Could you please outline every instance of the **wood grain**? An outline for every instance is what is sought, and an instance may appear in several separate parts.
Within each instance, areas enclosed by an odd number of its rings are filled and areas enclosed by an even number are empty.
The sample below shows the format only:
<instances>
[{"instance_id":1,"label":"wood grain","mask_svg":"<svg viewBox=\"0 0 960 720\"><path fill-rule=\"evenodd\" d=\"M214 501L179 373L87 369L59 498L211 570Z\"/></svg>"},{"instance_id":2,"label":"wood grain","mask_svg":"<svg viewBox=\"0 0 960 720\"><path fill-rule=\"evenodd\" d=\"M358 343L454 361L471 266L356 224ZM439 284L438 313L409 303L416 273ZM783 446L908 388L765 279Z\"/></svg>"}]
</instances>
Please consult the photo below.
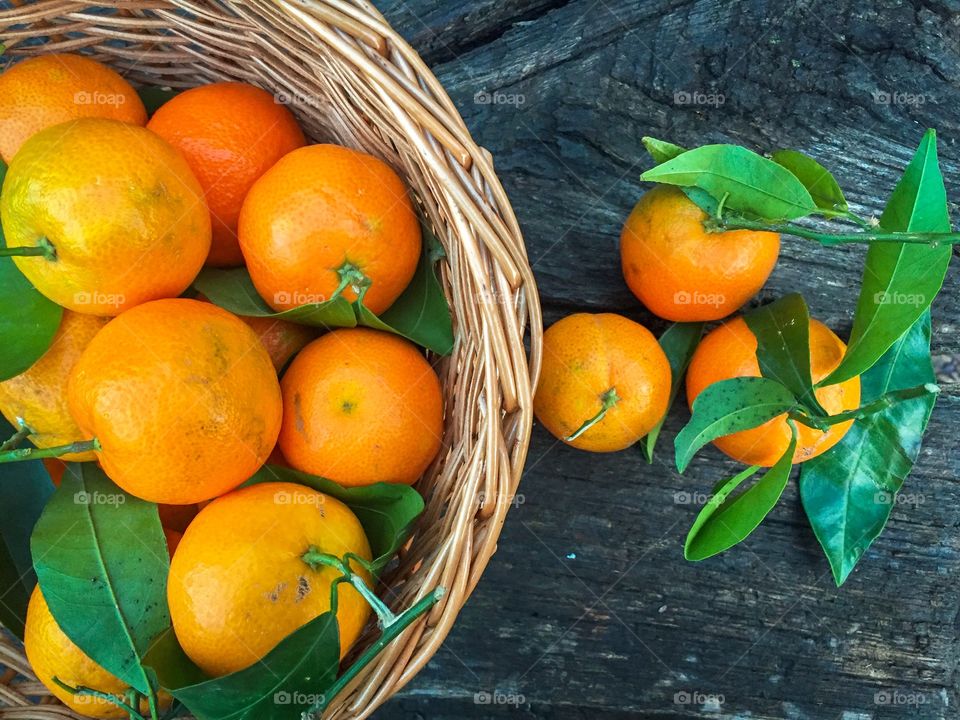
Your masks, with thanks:
<instances>
[{"instance_id":1,"label":"wood grain","mask_svg":"<svg viewBox=\"0 0 960 720\"><path fill-rule=\"evenodd\" d=\"M519 717L548 720L627 717L874 720L960 718L960 460L955 445L960 412L960 284L955 266L934 309L934 353L944 393L936 407L922 455L904 490L918 502L897 506L886 530L842 589L836 588L792 486L767 521L742 547L694 566L682 560L682 540L698 509L689 503L736 467L712 449L701 454L682 478L672 467L669 448L687 413L680 407L669 416L656 463L647 466L639 448L603 457L570 450L536 427L519 506L509 516L498 552L447 642L424 672L377 716L389 719ZM877 214L926 127L935 127L954 220L960 193L960 1L738 1L492 0L381 0L379 8L435 69L478 141L492 151L523 228L549 322L576 310L613 310L662 329L631 295L620 277L617 244L621 223L644 188L638 175L650 165L639 139L648 134L689 145L730 141L768 151L789 146L812 154L835 172L856 211ZM862 266L862 248L824 249L807 241L787 238L776 271L758 301L801 290L818 317L843 335L849 333ZM709 103L683 103L684 93L705 96Z\"/></svg>"}]
</instances>

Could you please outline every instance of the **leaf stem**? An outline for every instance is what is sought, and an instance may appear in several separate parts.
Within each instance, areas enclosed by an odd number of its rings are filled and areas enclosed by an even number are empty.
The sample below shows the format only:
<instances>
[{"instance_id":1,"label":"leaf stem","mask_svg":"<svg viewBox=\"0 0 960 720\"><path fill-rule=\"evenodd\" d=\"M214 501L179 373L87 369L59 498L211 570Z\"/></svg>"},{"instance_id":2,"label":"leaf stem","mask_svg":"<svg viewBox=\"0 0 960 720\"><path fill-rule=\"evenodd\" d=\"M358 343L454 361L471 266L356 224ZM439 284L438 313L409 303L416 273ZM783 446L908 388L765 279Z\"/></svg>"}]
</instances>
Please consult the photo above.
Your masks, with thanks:
<instances>
[{"instance_id":1,"label":"leaf stem","mask_svg":"<svg viewBox=\"0 0 960 720\"><path fill-rule=\"evenodd\" d=\"M19 429L7 440L0 445L0 452L11 450L15 448L32 433L32 430L27 426L22 418L17 418L17 422Z\"/></svg>"},{"instance_id":2,"label":"leaf stem","mask_svg":"<svg viewBox=\"0 0 960 720\"><path fill-rule=\"evenodd\" d=\"M75 696L95 697L111 703L125 711L132 720L146 720L139 710L130 705L118 696L107 693L83 686L72 687L64 683L54 675L53 681L57 686Z\"/></svg>"},{"instance_id":3,"label":"leaf stem","mask_svg":"<svg viewBox=\"0 0 960 720\"><path fill-rule=\"evenodd\" d=\"M340 558L320 551L315 546L311 546L300 558L315 570L321 565L334 568L346 579L368 603L378 616L381 625L384 629L389 628L398 618L387 605L380 600L360 575L354 573L347 562Z\"/></svg>"},{"instance_id":4,"label":"leaf stem","mask_svg":"<svg viewBox=\"0 0 960 720\"><path fill-rule=\"evenodd\" d=\"M343 291L351 287L357 295L360 295L373 283L362 271L359 267L348 261L342 264L336 271L340 277L341 280L339 285L333 294L333 298L340 296Z\"/></svg>"},{"instance_id":5,"label":"leaf stem","mask_svg":"<svg viewBox=\"0 0 960 720\"><path fill-rule=\"evenodd\" d=\"M862 419L904 401L930 395L939 394L940 389L937 385L930 383L890 392L871 402L858 408L822 418L814 418L799 412L790 412L788 417L814 429L827 430L831 426L851 420Z\"/></svg>"},{"instance_id":6,"label":"leaf stem","mask_svg":"<svg viewBox=\"0 0 960 720\"><path fill-rule=\"evenodd\" d=\"M611 387L600 396L601 404L601 409L597 414L587 420L573 433L563 439L568 442L574 441L605 417L606 413L621 400L617 393L615 387Z\"/></svg>"},{"instance_id":7,"label":"leaf stem","mask_svg":"<svg viewBox=\"0 0 960 720\"><path fill-rule=\"evenodd\" d=\"M64 445L46 448L21 448L6 450L0 453L0 463L15 462L58 457L68 454L99 451L101 447L97 437L89 440L79 441Z\"/></svg>"},{"instance_id":8,"label":"leaf stem","mask_svg":"<svg viewBox=\"0 0 960 720\"><path fill-rule=\"evenodd\" d=\"M704 230L711 233L724 232L731 230L754 230L780 233L817 241L824 245L828 246L857 243L882 242L890 242L927 245L934 247L944 244L960 244L960 233L886 232L879 232L867 229L851 233L824 233L793 223L767 223L738 217L734 219L728 217L719 221L715 218L708 218L703 221Z\"/></svg>"},{"instance_id":9,"label":"leaf stem","mask_svg":"<svg viewBox=\"0 0 960 720\"><path fill-rule=\"evenodd\" d=\"M54 247L46 237L41 237L37 246L24 246L6 247L0 248L0 257L12 257L17 256L21 257L34 256L41 256L48 260L56 260L56 252Z\"/></svg>"},{"instance_id":10,"label":"leaf stem","mask_svg":"<svg viewBox=\"0 0 960 720\"><path fill-rule=\"evenodd\" d=\"M398 616L393 623L386 627L378 640L371 645L324 693L320 701L311 706L303 715L304 720L319 720L322 713L337 694L353 680L378 654L407 628L412 623L425 613L443 597L446 591L443 587L438 587Z\"/></svg>"}]
</instances>

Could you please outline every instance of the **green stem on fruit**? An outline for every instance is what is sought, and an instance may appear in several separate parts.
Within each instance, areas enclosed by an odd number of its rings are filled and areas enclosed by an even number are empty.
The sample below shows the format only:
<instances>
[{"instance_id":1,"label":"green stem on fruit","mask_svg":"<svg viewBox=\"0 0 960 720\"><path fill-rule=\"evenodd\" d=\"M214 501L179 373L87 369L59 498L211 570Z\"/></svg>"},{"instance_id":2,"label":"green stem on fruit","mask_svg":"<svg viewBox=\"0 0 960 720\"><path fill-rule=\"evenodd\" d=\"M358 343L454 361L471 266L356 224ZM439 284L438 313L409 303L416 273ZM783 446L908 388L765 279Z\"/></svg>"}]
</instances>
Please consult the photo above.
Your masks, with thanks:
<instances>
[{"instance_id":1,"label":"green stem on fruit","mask_svg":"<svg viewBox=\"0 0 960 720\"><path fill-rule=\"evenodd\" d=\"M600 396L601 408L597 414L587 420L573 433L565 438L565 441L570 442L575 440L604 418L607 412L619 402L620 398L617 393L615 387L611 387Z\"/></svg>"},{"instance_id":2,"label":"green stem on fruit","mask_svg":"<svg viewBox=\"0 0 960 720\"><path fill-rule=\"evenodd\" d=\"M318 720L325 709L341 690L345 687L388 645L402 633L407 627L424 614L445 595L445 588L438 587L398 616L389 626L385 627L380 638L367 649L325 692L321 700L309 708L302 716L305 720Z\"/></svg>"},{"instance_id":3,"label":"green stem on fruit","mask_svg":"<svg viewBox=\"0 0 960 720\"><path fill-rule=\"evenodd\" d=\"M926 396L939 394L940 389L937 385L930 383L890 392L871 402L858 408L822 418L813 418L803 413L797 412L790 412L788 417L814 429L826 430L834 425L852 420L861 419L886 409L898 403L908 400Z\"/></svg>"},{"instance_id":4,"label":"green stem on fruit","mask_svg":"<svg viewBox=\"0 0 960 720\"><path fill-rule=\"evenodd\" d=\"M58 457L69 454L98 451L102 448L97 438L48 448L18 448L0 452L0 463L15 462Z\"/></svg>"},{"instance_id":5,"label":"green stem on fruit","mask_svg":"<svg viewBox=\"0 0 960 720\"><path fill-rule=\"evenodd\" d=\"M360 297L372 283L372 282L362 271L359 267L346 260L336 271L340 278L340 283L333 294L333 298L337 297L349 287Z\"/></svg>"},{"instance_id":6,"label":"green stem on fruit","mask_svg":"<svg viewBox=\"0 0 960 720\"><path fill-rule=\"evenodd\" d=\"M300 558L315 570L322 566L332 567L341 573L342 577L354 587L357 591L367 602L378 616L381 626L385 629L389 627L397 620L397 616L377 597L361 576L353 572L346 560L322 552L312 545Z\"/></svg>"},{"instance_id":7,"label":"green stem on fruit","mask_svg":"<svg viewBox=\"0 0 960 720\"><path fill-rule=\"evenodd\" d=\"M54 247L46 237L41 237L36 246L20 246L0 248L0 257L13 257L17 256L21 257L36 256L43 257L48 260L56 260L56 251Z\"/></svg>"},{"instance_id":8,"label":"green stem on fruit","mask_svg":"<svg viewBox=\"0 0 960 720\"><path fill-rule=\"evenodd\" d=\"M126 702L121 697L82 686L73 687L64 683L56 677L53 677L53 681L57 686L75 696L94 697L107 701L120 708L127 713L132 720L146 720L139 710Z\"/></svg>"},{"instance_id":9,"label":"green stem on fruit","mask_svg":"<svg viewBox=\"0 0 960 720\"><path fill-rule=\"evenodd\" d=\"M0 452L11 450L19 446L33 431L27 426L22 418L17 418L17 422L19 429L7 440L0 445Z\"/></svg>"},{"instance_id":10,"label":"green stem on fruit","mask_svg":"<svg viewBox=\"0 0 960 720\"><path fill-rule=\"evenodd\" d=\"M793 223L767 223L739 217L733 219L728 217L723 219L708 218L703 221L703 226L707 233L715 233L733 230L753 230L780 233L817 241L826 246L870 242L890 242L927 245L934 247L944 244L960 244L960 233L879 232L868 229L851 233L824 233Z\"/></svg>"}]
</instances>

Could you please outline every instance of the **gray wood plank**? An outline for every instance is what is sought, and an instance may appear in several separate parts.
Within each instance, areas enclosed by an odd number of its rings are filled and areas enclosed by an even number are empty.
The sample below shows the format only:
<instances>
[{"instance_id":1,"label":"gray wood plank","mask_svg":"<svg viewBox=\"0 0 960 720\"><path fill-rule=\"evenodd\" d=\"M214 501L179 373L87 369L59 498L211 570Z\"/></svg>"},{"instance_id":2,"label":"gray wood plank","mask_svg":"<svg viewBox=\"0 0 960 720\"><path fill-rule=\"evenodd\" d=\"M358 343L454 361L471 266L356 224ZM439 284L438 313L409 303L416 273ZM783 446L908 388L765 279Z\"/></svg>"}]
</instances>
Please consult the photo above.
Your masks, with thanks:
<instances>
[{"instance_id":1,"label":"gray wood plank","mask_svg":"<svg viewBox=\"0 0 960 720\"><path fill-rule=\"evenodd\" d=\"M843 588L836 590L793 488L745 546L697 565L684 563L681 544L697 508L675 500L702 492L737 466L710 449L681 477L672 468L668 447L687 414L677 407L668 419L658 460L649 467L638 448L603 457L570 450L537 426L521 491L525 499L509 516L498 552L443 649L413 683L380 712L383 718L694 718L811 719L958 718L960 671L960 466L955 437L960 411L958 271L953 267L934 310L936 367L945 392L935 411L921 458L905 489L922 504L897 506L887 529ZM576 310L622 312L658 330L665 326L640 307L620 278L617 244L621 223L643 190L638 175L650 165L639 141L647 133L688 145L732 141L767 150L790 146L813 154L836 173L856 210L877 214L926 127L936 127L954 220L960 189L960 1L816 1L583 0L461 3L438 0L384 0L379 7L433 66L479 142L490 149L519 217L550 322ZM800 290L817 316L842 334L849 332L861 270L863 248L825 249L803 240L786 237L778 266L758 301ZM684 94L720 95L710 104L684 103ZM498 690L501 704L479 702Z\"/></svg>"}]
</instances>

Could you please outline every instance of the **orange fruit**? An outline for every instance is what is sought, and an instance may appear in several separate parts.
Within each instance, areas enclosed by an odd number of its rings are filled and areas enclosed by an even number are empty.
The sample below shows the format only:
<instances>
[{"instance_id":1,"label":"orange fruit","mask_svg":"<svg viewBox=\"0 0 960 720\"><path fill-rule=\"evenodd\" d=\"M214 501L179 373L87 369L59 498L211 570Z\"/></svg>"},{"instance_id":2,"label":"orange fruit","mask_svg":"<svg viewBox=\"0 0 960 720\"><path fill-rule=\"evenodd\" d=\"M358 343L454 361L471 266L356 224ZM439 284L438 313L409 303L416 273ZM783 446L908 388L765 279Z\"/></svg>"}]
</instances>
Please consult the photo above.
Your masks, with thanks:
<instances>
[{"instance_id":1,"label":"orange fruit","mask_svg":"<svg viewBox=\"0 0 960 720\"><path fill-rule=\"evenodd\" d=\"M180 505L159 504L157 507L161 525L166 529L182 533L200 510L196 504Z\"/></svg>"},{"instance_id":2,"label":"orange fruit","mask_svg":"<svg viewBox=\"0 0 960 720\"><path fill-rule=\"evenodd\" d=\"M645 327L620 315L577 313L564 318L554 324L544 333L542 371L534 402L535 415L551 434L573 447L594 452L612 452L627 448L649 432L667 412L671 382L671 367L656 339ZM602 418L578 435L584 424L602 412Z\"/></svg>"},{"instance_id":3,"label":"orange fruit","mask_svg":"<svg viewBox=\"0 0 960 720\"><path fill-rule=\"evenodd\" d=\"M42 461L55 487L59 487L62 481L66 469L66 465L64 461L58 458L44 458ZM95 454L90 452L91 459L95 459ZM87 455L87 452L81 455ZM79 456L82 454L76 454Z\"/></svg>"},{"instance_id":4,"label":"orange fruit","mask_svg":"<svg viewBox=\"0 0 960 720\"><path fill-rule=\"evenodd\" d=\"M621 261L624 278L634 295L657 316L674 321L708 321L723 318L740 308L761 289L775 266L779 252L779 235L775 233L743 230L708 234L701 225L707 215L677 187L659 185L643 195L627 219L621 234Z\"/></svg>"},{"instance_id":5,"label":"orange fruit","mask_svg":"<svg viewBox=\"0 0 960 720\"><path fill-rule=\"evenodd\" d=\"M165 527L164 526L163 531L169 555L172 558L182 538L182 532Z\"/></svg>"},{"instance_id":6,"label":"orange fruit","mask_svg":"<svg viewBox=\"0 0 960 720\"><path fill-rule=\"evenodd\" d=\"M147 116L143 103L131 85L112 69L88 57L69 54L50 54L24 59L0 74L0 154L8 165L24 142L39 131L54 125L84 117L102 117L141 126L146 123Z\"/></svg>"},{"instance_id":7,"label":"orange fruit","mask_svg":"<svg viewBox=\"0 0 960 720\"><path fill-rule=\"evenodd\" d=\"M258 336L266 349L270 357L275 369L278 373L285 367L292 357L310 342L317 337L317 330L311 327L267 317L239 316Z\"/></svg>"},{"instance_id":8,"label":"orange fruit","mask_svg":"<svg viewBox=\"0 0 960 720\"><path fill-rule=\"evenodd\" d=\"M243 200L253 183L284 155L304 145L306 140L292 113L265 90L244 83L220 82L194 88L179 94L160 107L146 126L182 152L203 188L212 221L212 243L206 264L214 266L234 266L243 264L243 257L237 241L237 225Z\"/></svg>"},{"instance_id":9,"label":"orange fruit","mask_svg":"<svg viewBox=\"0 0 960 720\"><path fill-rule=\"evenodd\" d=\"M418 263L421 246L420 227L404 183L388 165L376 158L348 148L332 145L313 145L290 152L255 182L244 202L239 221L239 240L252 280L260 295L277 311L331 298L342 282L341 272L353 267L369 280L370 286L364 297L365 305L375 314L387 309L409 284ZM345 288L343 295L352 301L358 296L353 286Z\"/></svg>"},{"instance_id":10,"label":"orange fruit","mask_svg":"<svg viewBox=\"0 0 960 720\"><path fill-rule=\"evenodd\" d=\"M16 265L41 293L70 310L97 315L114 315L145 301L179 295L190 285L202 265L210 244L210 222L199 185L179 153L150 131L113 120L86 118L48 128L31 137L16 155L7 172L0 201L0 213L8 247L37 247L48 241L55 251L55 259L44 256L14 257Z\"/></svg>"},{"instance_id":11,"label":"orange fruit","mask_svg":"<svg viewBox=\"0 0 960 720\"><path fill-rule=\"evenodd\" d=\"M85 439L70 413L67 400L67 381L70 373L85 348L107 322L106 318L79 314L66 310L48 351L26 371L15 377L0 383L0 411L7 420L17 428L20 417L33 432L28 438L38 448L54 447ZM63 460L80 462L94 460L96 456L91 452L63 455ZM63 474L61 469L57 479Z\"/></svg>"},{"instance_id":12,"label":"orange fruit","mask_svg":"<svg viewBox=\"0 0 960 720\"><path fill-rule=\"evenodd\" d=\"M418 480L439 451L443 429L443 402L439 379L418 349L411 343L395 335L366 328L337 329L313 341L296 356L281 381L284 409L278 447L293 468L325 477L347 486L368 485L379 481L410 484Z\"/></svg>"},{"instance_id":13,"label":"orange fruit","mask_svg":"<svg viewBox=\"0 0 960 720\"><path fill-rule=\"evenodd\" d=\"M165 299L137 306L108 323L82 353L68 381L68 404L84 438L95 437L101 445L97 455L106 474L127 492L155 503L192 504L220 495L245 481L262 465L275 444L280 425L281 405L279 386L270 358L253 331L235 316L211 304L188 299Z\"/></svg>"},{"instance_id":14,"label":"orange fruit","mask_svg":"<svg viewBox=\"0 0 960 720\"><path fill-rule=\"evenodd\" d=\"M306 487L290 483L262 483L237 490L215 500L205 507L186 530L172 559L166 596L175 633L187 655L209 675L218 676L240 670L258 661L288 634L330 609L331 583L341 574L333 568L311 565L302 558L311 549L342 558L348 552L370 561L372 552L361 525L351 510L342 502ZM358 637L369 616L371 608L353 587L343 582L338 587L338 619L342 658ZM353 563L350 568L370 586L371 575Z\"/></svg>"},{"instance_id":15,"label":"orange fruit","mask_svg":"<svg viewBox=\"0 0 960 720\"><path fill-rule=\"evenodd\" d=\"M696 397L708 386L718 381L736 377L760 377L761 373L757 358L757 340L742 317L727 322L706 335L694 353L686 377L687 398L691 408ZM788 449L791 432L784 414L754 428L718 438L713 444L731 458L750 465L773 466ZM818 383L838 366L847 347L831 330L817 320L811 319L809 333L812 382ZM854 422L836 424L825 432L797 423L798 439L793 463L801 463L823 453L841 440ZM860 402L860 380L858 376L841 383L816 389L815 396L828 413L835 414L857 408Z\"/></svg>"},{"instance_id":16,"label":"orange fruit","mask_svg":"<svg viewBox=\"0 0 960 720\"><path fill-rule=\"evenodd\" d=\"M74 711L84 716L96 718L125 718L129 715L120 708L104 699L88 696L76 696L63 689L53 682L54 676L65 684L75 688L82 686L109 694L122 696L130 687L96 663L68 638L56 622L38 586L33 590L28 606L25 628L24 645L28 661L36 676L49 692ZM162 691L158 696L160 706L166 708L171 704L172 698ZM149 713L145 699L140 706L141 712Z\"/></svg>"}]
</instances>

